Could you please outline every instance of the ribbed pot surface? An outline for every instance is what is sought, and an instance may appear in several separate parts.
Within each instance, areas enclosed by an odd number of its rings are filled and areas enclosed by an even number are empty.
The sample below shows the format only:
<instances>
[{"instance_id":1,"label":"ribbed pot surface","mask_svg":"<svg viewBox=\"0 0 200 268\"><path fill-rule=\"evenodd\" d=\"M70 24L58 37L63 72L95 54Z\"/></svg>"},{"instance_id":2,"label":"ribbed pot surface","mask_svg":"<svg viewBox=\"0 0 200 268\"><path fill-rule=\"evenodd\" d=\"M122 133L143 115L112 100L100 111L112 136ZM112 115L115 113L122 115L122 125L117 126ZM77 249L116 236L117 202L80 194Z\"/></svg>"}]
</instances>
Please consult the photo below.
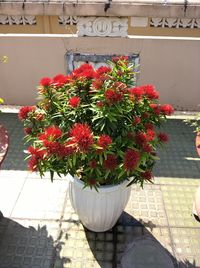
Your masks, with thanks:
<instances>
[{"instance_id":1,"label":"ribbed pot surface","mask_svg":"<svg viewBox=\"0 0 200 268\"><path fill-rule=\"evenodd\" d=\"M87 188L83 189L84 183L76 178L71 178L69 185L69 195L71 203L74 209L78 215L83 225L88 229L95 232L103 232L108 230L112 228L115 224L126 206L130 196L131 187L126 187L129 182L126 181L119 185L111 186L103 186L98 188L98 192L94 189Z\"/></svg>"}]
</instances>

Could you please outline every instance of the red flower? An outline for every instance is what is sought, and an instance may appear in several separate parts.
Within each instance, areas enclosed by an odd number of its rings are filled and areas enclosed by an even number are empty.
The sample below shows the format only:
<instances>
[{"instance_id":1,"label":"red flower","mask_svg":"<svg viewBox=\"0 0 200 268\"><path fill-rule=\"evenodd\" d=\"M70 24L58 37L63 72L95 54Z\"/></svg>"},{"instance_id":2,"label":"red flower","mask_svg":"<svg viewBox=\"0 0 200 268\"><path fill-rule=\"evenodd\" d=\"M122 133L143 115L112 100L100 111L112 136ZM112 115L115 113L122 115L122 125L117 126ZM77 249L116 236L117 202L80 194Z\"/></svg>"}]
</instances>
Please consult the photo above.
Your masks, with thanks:
<instances>
[{"instance_id":1,"label":"red flower","mask_svg":"<svg viewBox=\"0 0 200 268\"><path fill-rule=\"evenodd\" d=\"M128 61L128 56L115 56L117 57L113 57L112 60L115 64L116 63L120 61Z\"/></svg>"},{"instance_id":2,"label":"red flower","mask_svg":"<svg viewBox=\"0 0 200 268\"><path fill-rule=\"evenodd\" d=\"M141 99L144 94L144 89L141 87L132 87L134 88L129 88L130 98L132 98L132 96L135 96L138 100Z\"/></svg>"},{"instance_id":3,"label":"red flower","mask_svg":"<svg viewBox=\"0 0 200 268\"><path fill-rule=\"evenodd\" d=\"M158 135L157 136L160 142L167 143L169 140L169 138L167 134L163 133L158 133Z\"/></svg>"},{"instance_id":4,"label":"red flower","mask_svg":"<svg viewBox=\"0 0 200 268\"><path fill-rule=\"evenodd\" d=\"M48 87L51 83L52 82L50 78L49 77L45 77L40 80L40 84L41 86Z\"/></svg>"},{"instance_id":5,"label":"red flower","mask_svg":"<svg viewBox=\"0 0 200 268\"><path fill-rule=\"evenodd\" d=\"M153 85L146 85L142 86L143 89L145 94L149 99L154 100L152 99L157 99L159 98L159 94L155 89Z\"/></svg>"},{"instance_id":6,"label":"red flower","mask_svg":"<svg viewBox=\"0 0 200 268\"><path fill-rule=\"evenodd\" d=\"M32 146L31 146L27 149L31 155L31 157L28 162L28 169L32 171L37 171L37 165L39 161L40 160L44 159L45 156L47 152L45 152L47 151L40 148L35 148Z\"/></svg>"},{"instance_id":7,"label":"red flower","mask_svg":"<svg viewBox=\"0 0 200 268\"><path fill-rule=\"evenodd\" d=\"M105 91L104 95L106 99L107 102L111 104L119 102L123 99L123 94L120 92L116 92L112 89L109 89Z\"/></svg>"},{"instance_id":8,"label":"red flower","mask_svg":"<svg viewBox=\"0 0 200 268\"><path fill-rule=\"evenodd\" d=\"M47 128L46 128L44 132L45 133L39 134L38 138L41 140L46 141L44 140L54 141L62 136L62 132L60 128L56 126L51 126Z\"/></svg>"},{"instance_id":9,"label":"red flower","mask_svg":"<svg viewBox=\"0 0 200 268\"><path fill-rule=\"evenodd\" d=\"M38 121L42 121L44 118L44 114L40 113L37 113L36 116L36 120Z\"/></svg>"},{"instance_id":10,"label":"red flower","mask_svg":"<svg viewBox=\"0 0 200 268\"><path fill-rule=\"evenodd\" d=\"M133 124L134 126L141 123L141 118L139 116L135 116L134 121L133 119Z\"/></svg>"},{"instance_id":11,"label":"red flower","mask_svg":"<svg viewBox=\"0 0 200 268\"><path fill-rule=\"evenodd\" d=\"M91 83L93 84L92 85L94 89L100 89L102 87L103 81L99 80L101 79L97 79Z\"/></svg>"},{"instance_id":12,"label":"red flower","mask_svg":"<svg viewBox=\"0 0 200 268\"><path fill-rule=\"evenodd\" d=\"M102 151L108 148L108 147L112 142L112 140L110 136L106 135L101 135L98 140L97 143L98 146L103 148L101 149L99 150Z\"/></svg>"},{"instance_id":13,"label":"red flower","mask_svg":"<svg viewBox=\"0 0 200 268\"><path fill-rule=\"evenodd\" d=\"M151 102L150 106L153 110L156 115L160 115L161 109L160 111L160 106L158 104L152 103Z\"/></svg>"},{"instance_id":14,"label":"red flower","mask_svg":"<svg viewBox=\"0 0 200 268\"><path fill-rule=\"evenodd\" d=\"M28 114L31 112L35 111L36 107L34 106L23 106L25 107L21 107L18 114L18 118L21 120L24 120L28 118Z\"/></svg>"},{"instance_id":15,"label":"red flower","mask_svg":"<svg viewBox=\"0 0 200 268\"><path fill-rule=\"evenodd\" d=\"M60 145L60 147L58 151L58 155L61 157L63 157L71 155L75 152L76 152L76 148L75 143L73 140L71 140L65 143L63 144L65 145Z\"/></svg>"},{"instance_id":16,"label":"red flower","mask_svg":"<svg viewBox=\"0 0 200 268\"><path fill-rule=\"evenodd\" d=\"M96 160L92 160L89 162L89 166L94 169L95 167L96 169L97 164Z\"/></svg>"},{"instance_id":17,"label":"red flower","mask_svg":"<svg viewBox=\"0 0 200 268\"><path fill-rule=\"evenodd\" d=\"M127 171L131 171L135 170L135 169L138 165L140 161L140 154L139 152L132 149L128 149L125 153L124 160L124 166L126 170Z\"/></svg>"},{"instance_id":18,"label":"red flower","mask_svg":"<svg viewBox=\"0 0 200 268\"><path fill-rule=\"evenodd\" d=\"M142 114L142 117L147 119L148 117L149 119L149 113L145 112Z\"/></svg>"},{"instance_id":19,"label":"red flower","mask_svg":"<svg viewBox=\"0 0 200 268\"><path fill-rule=\"evenodd\" d=\"M148 153L152 153L153 151L153 149L151 145L147 143L143 143L145 144L142 144L142 148L144 152Z\"/></svg>"},{"instance_id":20,"label":"red flower","mask_svg":"<svg viewBox=\"0 0 200 268\"><path fill-rule=\"evenodd\" d=\"M77 108L80 104L80 97L75 96L69 99L69 105L74 108Z\"/></svg>"},{"instance_id":21,"label":"red flower","mask_svg":"<svg viewBox=\"0 0 200 268\"><path fill-rule=\"evenodd\" d=\"M55 86L60 87L67 83L69 80L69 78L68 77L63 75L64 74L59 74L54 77L52 82Z\"/></svg>"},{"instance_id":22,"label":"red flower","mask_svg":"<svg viewBox=\"0 0 200 268\"><path fill-rule=\"evenodd\" d=\"M93 143L93 136L89 126L86 124L76 123L74 125L70 131L70 136L74 138L74 140L77 144L80 150L80 151L87 152Z\"/></svg>"},{"instance_id":23,"label":"red flower","mask_svg":"<svg viewBox=\"0 0 200 268\"><path fill-rule=\"evenodd\" d=\"M161 106L160 109L163 114L167 115L171 115L174 111L173 107L169 104L165 104Z\"/></svg>"},{"instance_id":24,"label":"red flower","mask_svg":"<svg viewBox=\"0 0 200 268\"><path fill-rule=\"evenodd\" d=\"M117 90L121 90L122 92L126 93L127 89L127 85L121 82L115 82L113 85L113 87L117 89Z\"/></svg>"},{"instance_id":25,"label":"red flower","mask_svg":"<svg viewBox=\"0 0 200 268\"><path fill-rule=\"evenodd\" d=\"M117 159L115 155L109 154L108 153L107 158L108 159L104 160L103 164L105 168L105 169L110 170L114 170L117 166Z\"/></svg>"},{"instance_id":26,"label":"red flower","mask_svg":"<svg viewBox=\"0 0 200 268\"><path fill-rule=\"evenodd\" d=\"M144 179L150 181L152 180L152 173L149 169L148 171L145 171L145 172L141 174Z\"/></svg>"},{"instance_id":27,"label":"red flower","mask_svg":"<svg viewBox=\"0 0 200 268\"><path fill-rule=\"evenodd\" d=\"M95 72L92 65L87 63L83 64L78 68L73 71L72 76L75 78L82 78L82 77L84 78L91 79L95 77Z\"/></svg>"},{"instance_id":28,"label":"red flower","mask_svg":"<svg viewBox=\"0 0 200 268\"><path fill-rule=\"evenodd\" d=\"M111 70L111 68L106 66L103 66L99 67L96 71L96 76L97 78L101 77L102 74L109 73Z\"/></svg>"},{"instance_id":29,"label":"red flower","mask_svg":"<svg viewBox=\"0 0 200 268\"><path fill-rule=\"evenodd\" d=\"M135 136L135 139L138 144L142 145L142 144L147 142L148 140L146 133L142 132L138 132Z\"/></svg>"},{"instance_id":30,"label":"red flower","mask_svg":"<svg viewBox=\"0 0 200 268\"><path fill-rule=\"evenodd\" d=\"M147 134L146 132L147 137L147 141L153 141L155 137L155 133L154 130L150 129L147 129Z\"/></svg>"},{"instance_id":31,"label":"red flower","mask_svg":"<svg viewBox=\"0 0 200 268\"><path fill-rule=\"evenodd\" d=\"M101 101L97 101L96 105L98 106L96 107L102 108L104 105L105 104Z\"/></svg>"},{"instance_id":32,"label":"red flower","mask_svg":"<svg viewBox=\"0 0 200 268\"><path fill-rule=\"evenodd\" d=\"M59 154L61 148L61 144L59 142L55 141L44 140L43 143L45 147L46 147L49 154Z\"/></svg>"},{"instance_id":33,"label":"red flower","mask_svg":"<svg viewBox=\"0 0 200 268\"><path fill-rule=\"evenodd\" d=\"M39 159L43 159L44 158L46 154L46 150L39 148L34 148L33 146L29 146L31 147L27 147L29 148L27 149L30 154L35 156Z\"/></svg>"},{"instance_id":34,"label":"red flower","mask_svg":"<svg viewBox=\"0 0 200 268\"><path fill-rule=\"evenodd\" d=\"M147 123L144 125L146 130L150 129L153 130L154 128L153 124L151 123Z\"/></svg>"},{"instance_id":35,"label":"red flower","mask_svg":"<svg viewBox=\"0 0 200 268\"><path fill-rule=\"evenodd\" d=\"M28 128L24 128L24 133L27 134L31 134L32 132L32 128L30 127L26 127Z\"/></svg>"},{"instance_id":36,"label":"red flower","mask_svg":"<svg viewBox=\"0 0 200 268\"><path fill-rule=\"evenodd\" d=\"M34 155L31 155L33 156L29 159L28 164L28 169L33 172L33 171L37 171L38 158Z\"/></svg>"}]
</instances>

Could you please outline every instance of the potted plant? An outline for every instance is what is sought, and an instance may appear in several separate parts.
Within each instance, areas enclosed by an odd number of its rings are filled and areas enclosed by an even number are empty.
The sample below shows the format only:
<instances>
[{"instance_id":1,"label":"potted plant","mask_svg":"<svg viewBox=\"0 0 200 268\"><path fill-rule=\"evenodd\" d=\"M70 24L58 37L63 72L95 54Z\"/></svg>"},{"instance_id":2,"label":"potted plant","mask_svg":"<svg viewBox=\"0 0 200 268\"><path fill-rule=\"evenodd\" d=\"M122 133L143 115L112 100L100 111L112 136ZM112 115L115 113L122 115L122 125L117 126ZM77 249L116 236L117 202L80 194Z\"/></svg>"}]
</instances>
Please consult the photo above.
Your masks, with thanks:
<instances>
[{"instance_id":1,"label":"potted plant","mask_svg":"<svg viewBox=\"0 0 200 268\"><path fill-rule=\"evenodd\" d=\"M23 121L28 141L33 143L28 149L30 155L28 166L31 171L38 171L42 177L46 171L50 171L52 181L55 172L60 176L70 174L71 178L69 190L71 202L81 221L88 229L99 232L110 229L116 222L128 202L132 183L138 183L142 186L145 181L152 182L152 169L156 159L156 147L166 142L168 138L166 134L155 130L155 126L159 127L174 110L170 104L160 105L158 101L159 94L152 85L135 86L134 71L134 66L128 62L128 57L114 57L109 66L102 66L96 70L89 64L83 64L69 75L57 75L53 79L46 77L41 80L38 90L39 98L37 106L22 107L19 112L19 118Z\"/></svg>"}]
</instances>

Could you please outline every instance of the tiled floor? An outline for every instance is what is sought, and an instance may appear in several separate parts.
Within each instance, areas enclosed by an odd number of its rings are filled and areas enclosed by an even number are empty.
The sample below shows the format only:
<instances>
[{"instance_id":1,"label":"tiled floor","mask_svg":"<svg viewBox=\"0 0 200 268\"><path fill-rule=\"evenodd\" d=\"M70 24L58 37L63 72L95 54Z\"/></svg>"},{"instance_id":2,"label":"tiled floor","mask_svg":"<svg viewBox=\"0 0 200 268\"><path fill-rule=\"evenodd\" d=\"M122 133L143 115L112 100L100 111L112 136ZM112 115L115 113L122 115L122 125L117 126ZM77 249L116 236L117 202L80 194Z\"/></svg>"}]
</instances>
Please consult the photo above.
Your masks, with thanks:
<instances>
[{"instance_id":1,"label":"tiled floor","mask_svg":"<svg viewBox=\"0 0 200 268\"><path fill-rule=\"evenodd\" d=\"M171 141L165 150L159 152L160 160L156 165L154 172L155 176L155 185L145 185L144 189L133 186L129 202L125 210L114 228L104 233L96 233L86 230L79 221L77 216L71 207L68 197L68 179L58 179L51 183L48 177L41 180L37 174L26 172L26 164L23 160L24 156L23 133L21 123L17 121L17 114L0 114L0 122L5 124L8 129L10 137L10 145L9 152L0 172L0 209L5 217L0 223L0 268L87 268L91 267L114 268L123 268L121 261L129 246L138 239L149 239L168 255L176 267L200 267L200 223L195 220L192 214L192 206L195 191L200 184L200 162L195 151L194 140L194 133L181 119L168 120L164 128L170 135ZM143 268L152 267L151 259L155 261L159 256L149 256L145 248L139 252L134 263L143 263Z\"/></svg>"}]
</instances>

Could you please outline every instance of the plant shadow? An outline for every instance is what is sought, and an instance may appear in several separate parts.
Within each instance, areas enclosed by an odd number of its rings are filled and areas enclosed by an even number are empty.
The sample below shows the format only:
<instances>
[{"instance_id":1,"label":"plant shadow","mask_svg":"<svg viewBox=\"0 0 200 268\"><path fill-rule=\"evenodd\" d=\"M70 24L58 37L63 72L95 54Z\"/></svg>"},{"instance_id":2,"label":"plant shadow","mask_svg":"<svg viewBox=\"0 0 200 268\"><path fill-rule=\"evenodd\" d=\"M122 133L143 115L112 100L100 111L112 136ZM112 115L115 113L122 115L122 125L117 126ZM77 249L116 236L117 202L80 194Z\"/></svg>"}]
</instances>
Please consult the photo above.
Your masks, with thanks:
<instances>
[{"instance_id":1,"label":"plant shadow","mask_svg":"<svg viewBox=\"0 0 200 268\"><path fill-rule=\"evenodd\" d=\"M154 229L161 229L158 227L151 221L145 222L140 219L138 220L133 217L127 213L123 212L120 218L115 226L110 230L106 232L102 233L95 233L85 228L86 237L91 250L94 256L100 267L105 268L125 268L129 267L134 268L160 267L159 264L156 266L152 265L152 260L154 260L154 265L157 261L159 263L158 254L165 255L169 260L173 266L162 266L163 268L167 267L168 268L172 267L177 268L197 268L195 260L194 259L191 263L188 259L180 260L174 256L172 246L168 240L167 243L161 244L156 238L153 234ZM135 254L134 256L139 258L144 256L145 260L141 266L135 265L133 261L130 266L122 265L122 259L132 245L143 240L145 245L147 240L159 250L150 254L148 251L141 249L139 253ZM95 234L95 241L91 241L91 233Z\"/></svg>"},{"instance_id":2,"label":"plant shadow","mask_svg":"<svg viewBox=\"0 0 200 268\"><path fill-rule=\"evenodd\" d=\"M50 235L48 233L47 226L45 225L36 227L30 226L26 227L16 221L10 219L2 216L1 213L0 222L0 268L51 268L58 264L60 268L64 268L64 263L71 263L70 258L60 257L60 253L62 248L62 242L59 242L59 239L55 239ZM23 224L27 224L25 220L23 220Z\"/></svg>"}]
</instances>

